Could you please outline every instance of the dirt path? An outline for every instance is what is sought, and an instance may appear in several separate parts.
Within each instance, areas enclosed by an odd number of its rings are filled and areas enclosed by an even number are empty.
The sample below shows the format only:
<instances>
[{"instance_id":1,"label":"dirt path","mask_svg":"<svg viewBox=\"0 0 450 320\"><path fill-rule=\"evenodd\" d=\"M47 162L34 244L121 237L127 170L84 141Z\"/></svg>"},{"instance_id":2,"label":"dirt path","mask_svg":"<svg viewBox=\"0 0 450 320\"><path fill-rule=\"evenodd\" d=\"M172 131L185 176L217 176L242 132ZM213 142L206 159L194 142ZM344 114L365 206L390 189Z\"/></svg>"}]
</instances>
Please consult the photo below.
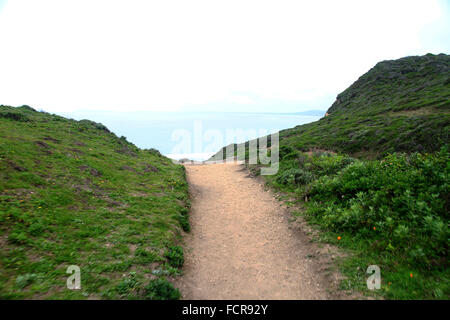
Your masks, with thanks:
<instances>
[{"instance_id":1,"label":"dirt path","mask_svg":"<svg viewBox=\"0 0 450 320\"><path fill-rule=\"evenodd\" d=\"M333 298L326 289L328 280L323 277L323 270L310 257L317 253L317 249L302 232L294 229L288 221L289 215L279 201L255 179L250 177L242 166L234 164L216 164L212 165L186 166L187 174L193 199L190 219L193 230L186 236L184 274L176 284L180 289L184 299L322 299Z\"/></svg>"}]
</instances>

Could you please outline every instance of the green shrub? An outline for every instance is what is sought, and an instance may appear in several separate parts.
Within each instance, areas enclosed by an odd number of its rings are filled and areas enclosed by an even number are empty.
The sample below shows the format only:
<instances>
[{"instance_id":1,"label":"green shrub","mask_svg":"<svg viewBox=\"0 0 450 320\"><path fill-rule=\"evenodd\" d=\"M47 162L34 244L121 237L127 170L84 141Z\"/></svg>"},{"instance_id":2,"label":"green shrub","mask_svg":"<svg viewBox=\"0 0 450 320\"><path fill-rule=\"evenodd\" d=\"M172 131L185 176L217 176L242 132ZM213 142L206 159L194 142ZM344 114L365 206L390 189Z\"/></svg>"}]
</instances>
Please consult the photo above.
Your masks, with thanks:
<instances>
[{"instance_id":1,"label":"green shrub","mask_svg":"<svg viewBox=\"0 0 450 320\"><path fill-rule=\"evenodd\" d=\"M189 211L187 207L183 207L180 211L176 216L176 218L179 222L182 228L185 232L190 232L189 213ZM189 208L190 205L189 200L187 199L183 199L187 204Z\"/></svg>"},{"instance_id":2,"label":"green shrub","mask_svg":"<svg viewBox=\"0 0 450 320\"><path fill-rule=\"evenodd\" d=\"M292 152L287 154L283 157L284 160L295 159L297 158L299 154L296 152Z\"/></svg>"},{"instance_id":3,"label":"green shrub","mask_svg":"<svg viewBox=\"0 0 450 320\"><path fill-rule=\"evenodd\" d=\"M171 267L179 268L183 266L184 262L183 248L180 246L171 246L166 253L166 256L168 260L169 265L173 266Z\"/></svg>"},{"instance_id":4,"label":"green shrub","mask_svg":"<svg viewBox=\"0 0 450 320\"><path fill-rule=\"evenodd\" d=\"M0 118L3 118L15 121L24 122L29 122L30 120L27 116L21 113L11 112L0 112Z\"/></svg>"},{"instance_id":5,"label":"green shrub","mask_svg":"<svg viewBox=\"0 0 450 320\"><path fill-rule=\"evenodd\" d=\"M394 248L397 255L402 255L411 263L425 267L431 264L443 267L441 262L448 256L448 239L450 235L447 224L448 220L450 173L450 157L447 149L443 148L437 155L413 154L409 156L402 154L392 154L380 161L357 161L345 168L334 176L325 176L313 182L307 195L313 200L307 213L319 223L338 232L345 232L359 239L372 239L378 241L378 250L383 251Z\"/></svg>"},{"instance_id":6,"label":"green shrub","mask_svg":"<svg viewBox=\"0 0 450 320\"><path fill-rule=\"evenodd\" d=\"M327 153L321 152L320 154L316 154L311 158L310 165L310 170L314 172L318 176L335 174L342 169L349 165L355 161L354 159L346 156L340 155L334 155Z\"/></svg>"},{"instance_id":7,"label":"green shrub","mask_svg":"<svg viewBox=\"0 0 450 320\"><path fill-rule=\"evenodd\" d=\"M144 298L151 300L176 300L180 299L181 295L178 289L174 288L170 282L163 278L158 278L160 279L151 280L149 284L144 288Z\"/></svg>"},{"instance_id":8,"label":"green shrub","mask_svg":"<svg viewBox=\"0 0 450 320\"><path fill-rule=\"evenodd\" d=\"M133 289L137 287L138 283L134 276L124 279L115 287L117 288L115 288L119 295L124 296L130 293Z\"/></svg>"},{"instance_id":9,"label":"green shrub","mask_svg":"<svg viewBox=\"0 0 450 320\"><path fill-rule=\"evenodd\" d=\"M32 222L28 228L28 233L30 233L32 235L37 236L41 234L45 231L45 227L43 223L39 222L34 222L33 224Z\"/></svg>"},{"instance_id":10,"label":"green shrub","mask_svg":"<svg viewBox=\"0 0 450 320\"><path fill-rule=\"evenodd\" d=\"M294 151L294 149L292 147L284 145L283 145L279 147L279 157L280 159L284 159L288 154L292 154Z\"/></svg>"},{"instance_id":11,"label":"green shrub","mask_svg":"<svg viewBox=\"0 0 450 320\"><path fill-rule=\"evenodd\" d=\"M28 273L27 274L21 275L16 278L16 282L15 283L17 288L22 289L23 289L32 283L37 279L37 275L36 274L32 274Z\"/></svg>"},{"instance_id":12,"label":"green shrub","mask_svg":"<svg viewBox=\"0 0 450 320\"><path fill-rule=\"evenodd\" d=\"M153 155L155 155L161 157L162 157L161 152L160 154L159 150L152 148L148 149L142 149L145 151ZM182 166L183 168L185 167L183 166Z\"/></svg>"},{"instance_id":13,"label":"green shrub","mask_svg":"<svg viewBox=\"0 0 450 320\"><path fill-rule=\"evenodd\" d=\"M303 212L308 221L322 227L323 237L352 250L355 254L343 260L343 270L353 287L360 289L361 272L356 270L362 270L375 262L383 271L385 284L380 292L386 297L397 299L435 298L444 299L450 295L448 280L449 261L448 257L450 232L448 226L450 207L450 155L447 147L442 147L440 151L434 154L419 153L407 154L400 153L390 154L379 160L357 160L348 156L325 153L318 153L311 156L300 153L296 159L282 159L278 175L268 178L268 183L280 188L301 200L305 208Z\"/></svg>"},{"instance_id":14,"label":"green shrub","mask_svg":"<svg viewBox=\"0 0 450 320\"><path fill-rule=\"evenodd\" d=\"M142 264L148 264L150 263L158 260L158 257L156 253L149 251L148 251L141 247L138 247L135 251L135 257L134 261L137 263Z\"/></svg>"},{"instance_id":15,"label":"green shrub","mask_svg":"<svg viewBox=\"0 0 450 320\"><path fill-rule=\"evenodd\" d=\"M277 182L280 184L285 185L302 185L307 184L312 181L314 177L312 173L308 171L298 168L292 168L281 172L277 178Z\"/></svg>"},{"instance_id":16,"label":"green shrub","mask_svg":"<svg viewBox=\"0 0 450 320\"><path fill-rule=\"evenodd\" d=\"M103 124L92 121L91 120L83 119L78 122L79 125L87 127L92 127L99 130L109 133L110 132L108 128L104 125Z\"/></svg>"},{"instance_id":17,"label":"green shrub","mask_svg":"<svg viewBox=\"0 0 450 320\"><path fill-rule=\"evenodd\" d=\"M27 237L23 232L17 231L13 231L13 232L9 234L8 239L9 242L13 244L15 244L22 245L27 243L28 242L28 238Z\"/></svg>"},{"instance_id":18,"label":"green shrub","mask_svg":"<svg viewBox=\"0 0 450 320\"><path fill-rule=\"evenodd\" d=\"M183 231L188 232L191 230L188 216L180 214L179 213L176 217L179 222L181 227L182 227Z\"/></svg>"}]
</instances>

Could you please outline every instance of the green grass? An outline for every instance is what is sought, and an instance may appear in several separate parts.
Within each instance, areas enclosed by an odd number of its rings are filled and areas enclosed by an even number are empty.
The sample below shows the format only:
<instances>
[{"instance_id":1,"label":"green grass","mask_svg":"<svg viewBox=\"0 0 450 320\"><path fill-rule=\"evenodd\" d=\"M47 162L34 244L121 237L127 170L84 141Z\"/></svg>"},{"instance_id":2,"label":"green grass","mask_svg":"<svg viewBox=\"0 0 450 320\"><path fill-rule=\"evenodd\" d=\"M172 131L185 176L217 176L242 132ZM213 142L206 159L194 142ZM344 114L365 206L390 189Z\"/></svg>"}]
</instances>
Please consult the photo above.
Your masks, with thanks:
<instances>
[{"instance_id":1,"label":"green grass","mask_svg":"<svg viewBox=\"0 0 450 320\"><path fill-rule=\"evenodd\" d=\"M151 281L161 277L179 274L179 270L169 265L165 252L180 242L184 230L189 231L188 211L189 205L188 191L184 167L175 164L155 150L142 150L127 141L125 137L118 138L102 125L91 121L76 121L36 111L26 106L17 108L0 105L0 299L81 299L90 298L123 299L141 299L161 296L148 290ZM70 290L66 288L66 270L69 265L78 265L81 269L81 290ZM161 279L155 290L166 292L170 291Z\"/></svg>"}]
</instances>

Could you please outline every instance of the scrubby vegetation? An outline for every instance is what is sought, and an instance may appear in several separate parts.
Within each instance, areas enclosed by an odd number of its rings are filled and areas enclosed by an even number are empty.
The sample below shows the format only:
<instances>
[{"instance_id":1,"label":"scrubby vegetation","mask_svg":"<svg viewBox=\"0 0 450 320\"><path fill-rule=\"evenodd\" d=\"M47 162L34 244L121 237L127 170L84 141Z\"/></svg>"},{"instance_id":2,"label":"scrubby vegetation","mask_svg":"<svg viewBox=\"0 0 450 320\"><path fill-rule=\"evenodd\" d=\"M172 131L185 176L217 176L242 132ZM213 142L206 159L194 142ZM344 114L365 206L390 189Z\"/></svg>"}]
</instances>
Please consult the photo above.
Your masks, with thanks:
<instances>
[{"instance_id":1,"label":"scrubby vegetation","mask_svg":"<svg viewBox=\"0 0 450 320\"><path fill-rule=\"evenodd\" d=\"M180 299L181 295L178 289L174 288L172 284L163 278L151 280L149 284L145 288L145 298L151 300L176 300Z\"/></svg>"},{"instance_id":2,"label":"scrubby vegetation","mask_svg":"<svg viewBox=\"0 0 450 320\"><path fill-rule=\"evenodd\" d=\"M179 294L168 281L171 277L180 273L178 269L182 264L182 251L167 255L179 243L183 230L189 231L188 209L189 201L184 167L175 164L155 150L141 150L127 141L125 137L118 138L101 124L86 120L76 121L37 111L27 106L17 108L0 106L0 299L83 299L87 298L124 299L159 299L178 298ZM68 265L78 265L81 270L81 290L70 290L66 288L67 270Z\"/></svg>"},{"instance_id":3,"label":"scrubby vegetation","mask_svg":"<svg viewBox=\"0 0 450 320\"><path fill-rule=\"evenodd\" d=\"M270 185L294 195L300 201L305 209L301 213L309 222L320 226L328 240L353 250L355 254L347 263L347 273L351 278L348 284L357 285L359 289L364 289L365 271L368 265L375 264L381 267L383 275L382 294L389 298L448 298L450 294L448 263L449 238L448 221L450 185L450 153L444 146L439 153L433 154L392 154L381 160L360 160L341 155L324 152L308 154L298 153L296 158L283 159L278 174L267 178Z\"/></svg>"},{"instance_id":4,"label":"scrubby vegetation","mask_svg":"<svg viewBox=\"0 0 450 320\"><path fill-rule=\"evenodd\" d=\"M180 246L174 246L170 247L166 254L166 256L170 265L175 268L180 268L182 267L184 263L184 259L183 248Z\"/></svg>"},{"instance_id":5,"label":"scrubby vegetation","mask_svg":"<svg viewBox=\"0 0 450 320\"><path fill-rule=\"evenodd\" d=\"M343 260L341 266L348 279L342 282L343 289L356 288L366 292L367 266L374 264L380 266L382 274L382 290L375 292L387 298L404 299L448 299L450 295L448 263L450 172L449 144L450 121L450 55L429 55L419 57L409 57L393 61L380 62L337 97L336 102L328 109L327 116L317 121L280 132L279 169L277 175L265 177L269 185L292 196L303 209L298 213L320 228L322 239L350 249L351 254ZM246 141L244 155L237 155L238 145L233 156L248 161L249 149ZM259 164L248 166L255 174L259 173ZM211 160L219 160L221 153L217 153Z\"/></svg>"}]
</instances>

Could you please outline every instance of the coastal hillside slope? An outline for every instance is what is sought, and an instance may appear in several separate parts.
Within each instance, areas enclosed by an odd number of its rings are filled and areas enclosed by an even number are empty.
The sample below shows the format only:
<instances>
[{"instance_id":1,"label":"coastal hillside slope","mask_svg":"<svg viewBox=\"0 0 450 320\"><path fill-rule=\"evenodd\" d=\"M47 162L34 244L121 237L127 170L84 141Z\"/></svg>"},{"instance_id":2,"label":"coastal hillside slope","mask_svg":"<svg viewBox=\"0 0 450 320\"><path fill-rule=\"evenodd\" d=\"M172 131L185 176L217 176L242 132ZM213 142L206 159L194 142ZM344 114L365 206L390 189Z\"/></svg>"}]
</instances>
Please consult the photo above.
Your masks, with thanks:
<instances>
[{"instance_id":1,"label":"coastal hillside slope","mask_svg":"<svg viewBox=\"0 0 450 320\"><path fill-rule=\"evenodd\" d=\"M380 62L362 76L348 88L337 96L336 100L328 110L326 116L317 121L280 131L280 144L289 146L296 150L305 151L312 149L323 149L345 153L365 158L379 158L391 152L433 152L449 142L450 122L450 56L445 54L416 56ZM225 148L210 159L219 160Z\"/></svg>"},{"instance_id":2,"label":"coastal hillside slope","mask_svg":"<svg viewBox=\"0 0 450 320\"><path fill-rule=\"evenodd\" d=\"M190 230L187 216L189 203L184 167L175 164L156 150L141 150L122 137L118 137L109 131L104 125L87 120L77 121L35 110L27 106L18 107L0 106L0 299L66 299L177 298L179 294L169 282L171 276L177 274L181 253L177 246L183 230ZM81 274L81 290L69 290L66 286L67 268L72 265L79 266Z\"/></svg>"}]
</instances>

